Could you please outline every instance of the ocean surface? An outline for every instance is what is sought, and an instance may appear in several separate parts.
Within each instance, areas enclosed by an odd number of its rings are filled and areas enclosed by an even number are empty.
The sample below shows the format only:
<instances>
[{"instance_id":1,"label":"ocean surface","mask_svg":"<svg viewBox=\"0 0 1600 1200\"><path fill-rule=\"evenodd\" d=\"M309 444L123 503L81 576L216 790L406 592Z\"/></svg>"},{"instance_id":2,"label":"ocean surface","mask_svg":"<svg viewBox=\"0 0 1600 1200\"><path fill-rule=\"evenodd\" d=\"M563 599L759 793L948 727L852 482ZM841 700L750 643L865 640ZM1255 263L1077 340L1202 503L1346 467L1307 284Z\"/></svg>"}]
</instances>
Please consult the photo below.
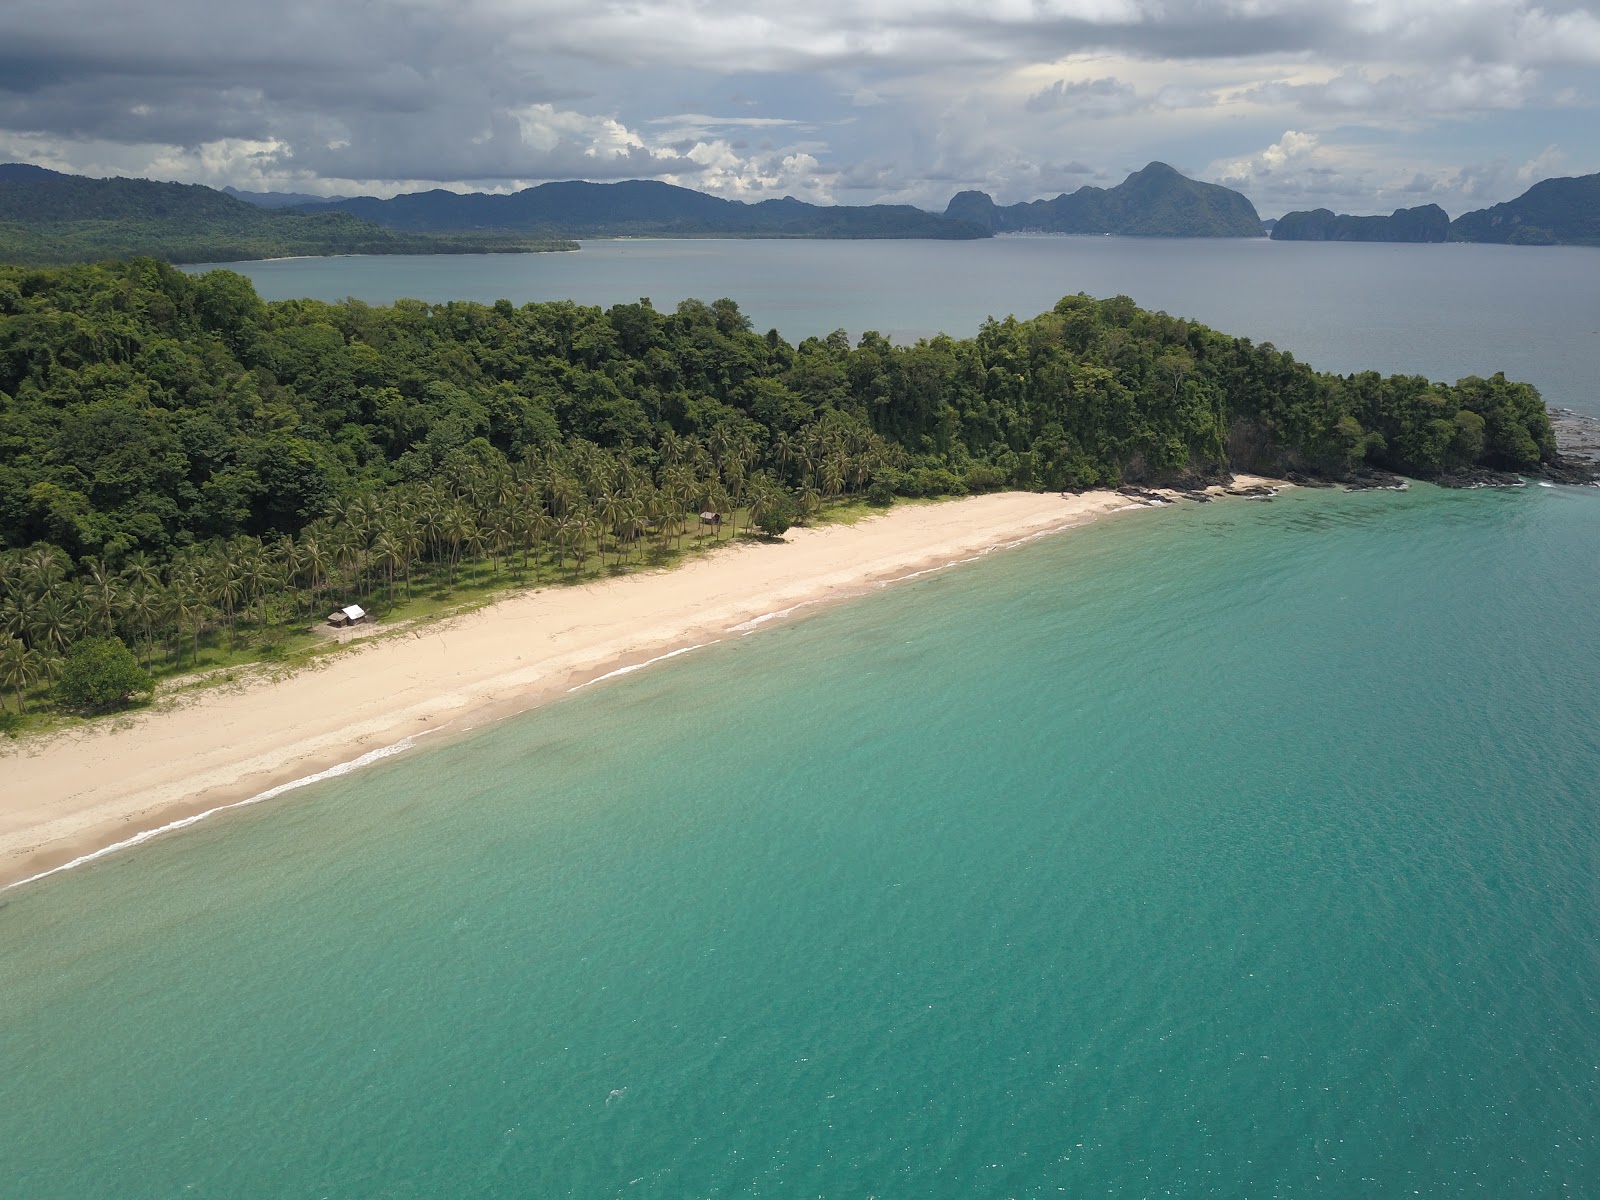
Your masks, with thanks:
<instances>
[{"instance_id":1,"label":"ocean surface","mask_svg":"<svg viewBox=\"0 0 1600 1200\"><path fill-rule=\"evenodd\" d=\"M1441 491L1422 485L1407 493L1321 493L1128 513L711 646L432 749L425 746L0 898L0 1194L16 1200L504 1197L1593 1196L1600 1192L1600 646L1600 490Z\"/></svg>"},{"instance_id":2,"label":"ocean surface","mask_svg":"<svg viewBox=\"0 0 1600 1200\"><path fill-rule=\"evenodd\" d=\"M1323 370L1422 374L1446 381L1501 371L1539 386L1548 402L1600 416L1600 248L1304 243L1260 240L1010 236L971 242L884 241L622 240L587 242L579 252L529 255L305 258L226 265L250 277L265 298L358 299L381 305L399 298L533 301L569 298L606 307L647 297L664 311L686 298L734 298L762 332L773 327L793 342L842 328L855 337L872 329L903 344L939 333L970 337L988 316L1028 318L1049 309L1065 294L1128 295L1142 305L1275 345Z\"/></svg>"}]
</instances>

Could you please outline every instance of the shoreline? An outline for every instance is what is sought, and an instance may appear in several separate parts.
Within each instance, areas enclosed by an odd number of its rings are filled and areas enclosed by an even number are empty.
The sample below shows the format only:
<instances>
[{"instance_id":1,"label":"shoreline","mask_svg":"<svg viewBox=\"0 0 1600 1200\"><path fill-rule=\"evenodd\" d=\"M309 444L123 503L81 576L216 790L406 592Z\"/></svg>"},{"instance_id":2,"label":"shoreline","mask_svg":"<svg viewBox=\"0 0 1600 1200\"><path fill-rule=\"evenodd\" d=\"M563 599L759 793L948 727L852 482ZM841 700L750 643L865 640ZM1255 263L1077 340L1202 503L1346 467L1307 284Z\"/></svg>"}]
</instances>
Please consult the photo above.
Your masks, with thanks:
<instances>
[{"instance_id":1,"label":"shoreline","mask_svg":"<svg viewBox=\"0 0 1600 1200\"><path fill-rule=\"evenodd\" d=\"M743 543L680 566L507 596L477 611L358 643L332 659L277 680L259 678L123 721L27 741L0 760L8 798L0 804L0 891L31 883L231 809L251 805L409 749L421 736L452 736L717 642L748 635L802 613L1142 506L1115 491L1073 494L1007 492L894 509L857 523L791 530L782 544Z\"/></svg>"}]
</instances>

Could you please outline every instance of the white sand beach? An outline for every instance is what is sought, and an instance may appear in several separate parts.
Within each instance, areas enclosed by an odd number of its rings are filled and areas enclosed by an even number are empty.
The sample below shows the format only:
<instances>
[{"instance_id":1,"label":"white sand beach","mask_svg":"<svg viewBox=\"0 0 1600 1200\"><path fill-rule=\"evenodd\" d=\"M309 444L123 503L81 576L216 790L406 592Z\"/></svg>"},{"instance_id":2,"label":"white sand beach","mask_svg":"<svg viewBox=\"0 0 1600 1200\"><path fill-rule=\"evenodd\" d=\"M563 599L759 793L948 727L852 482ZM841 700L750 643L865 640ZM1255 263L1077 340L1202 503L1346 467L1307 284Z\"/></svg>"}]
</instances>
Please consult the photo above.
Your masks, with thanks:
<instances>
[{"instance_id":1,"label":"white sand beach","mask_svg":"<svg viewBox=\"0 0 1600 1200\"><path fill-rule=\"evenodd\" d=\"M682 648L747 633L734 627L786 610L855 595L865 589L1130 507L1127 497L1103 491L1076 495L1003 493L936 504L902 506L855 524L790 530L783 544L744 542L670 570L642 572L587 584L519 593L468 615L408 628L355 645L283 680L254 679L234 686L190 693L175 704L57 735L24 741L0 758L0 887L32 878L149 831L337 766L423 732L452 731L545 702L585 683Z\"/></svg>"}]
</instances>

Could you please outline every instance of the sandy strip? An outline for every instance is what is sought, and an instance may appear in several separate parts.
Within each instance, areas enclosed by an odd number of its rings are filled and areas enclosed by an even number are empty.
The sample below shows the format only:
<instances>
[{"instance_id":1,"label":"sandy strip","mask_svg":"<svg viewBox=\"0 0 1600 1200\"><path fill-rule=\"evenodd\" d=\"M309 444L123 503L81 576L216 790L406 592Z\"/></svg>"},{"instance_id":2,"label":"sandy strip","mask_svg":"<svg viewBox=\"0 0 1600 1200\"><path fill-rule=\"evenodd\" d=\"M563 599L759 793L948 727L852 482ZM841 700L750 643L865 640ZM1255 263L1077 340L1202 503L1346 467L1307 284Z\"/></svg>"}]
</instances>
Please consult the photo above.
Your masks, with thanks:
<instances>
[{"instance_id":1,"label":"sandy strip","mask_svg":"<svg viewBox=\"0 0 1600 1200\"><path fill-rule=\"evenodd\" d=\"M341 766L425 732L453 730L526 708L671 652L750 632L773 615L836 598L1129 507L1128 499L1113 492L1074 495L1004 493L932 505L901 507L854 525L791 530L784 544L741 544L672 569L516 595L470 615L374 639L279 682L260 681L200 694L180 706L29 743L0 759L0 887L28 879L130 838Z\"/></svg>"}]
</instances>

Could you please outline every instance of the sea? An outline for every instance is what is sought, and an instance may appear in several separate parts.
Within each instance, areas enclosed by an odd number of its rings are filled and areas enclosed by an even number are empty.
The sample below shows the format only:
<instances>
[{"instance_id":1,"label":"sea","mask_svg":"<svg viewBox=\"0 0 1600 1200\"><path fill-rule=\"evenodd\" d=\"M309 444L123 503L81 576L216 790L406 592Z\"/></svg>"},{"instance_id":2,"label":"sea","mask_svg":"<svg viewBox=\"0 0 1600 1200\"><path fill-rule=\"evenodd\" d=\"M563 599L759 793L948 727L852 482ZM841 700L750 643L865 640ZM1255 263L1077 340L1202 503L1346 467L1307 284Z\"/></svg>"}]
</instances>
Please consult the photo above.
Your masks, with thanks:
<instances>
[{"instance_id":1,"label":"sea","mask_svg":"<svg viewBox=\"0 0 1600 1200\"><path fill-rule=\"evenodd\" d=\"M1287 492L1274 499L1142 509L758 627L554 703L234 811L0 897L0 1194L8 1199L561 1197L1600 1196L1600 489L1530 485L1501 491ZM1056 255L1055 292L1117 293L1284 347L1318 366L1532 377L1552 402L1594 412L1600 251L1003 238L992 243L612 243L538 260L308 260L243 266L272 295L390 294L618 300L732 296L790 336L871 327L905 338L1049 306L1038 261ZM785 312L774 261L809 281ZM513 270L568 272L565 283L510 282ZM820 295L821 260L855 265Z\"/></svg>"}]
</instances>

